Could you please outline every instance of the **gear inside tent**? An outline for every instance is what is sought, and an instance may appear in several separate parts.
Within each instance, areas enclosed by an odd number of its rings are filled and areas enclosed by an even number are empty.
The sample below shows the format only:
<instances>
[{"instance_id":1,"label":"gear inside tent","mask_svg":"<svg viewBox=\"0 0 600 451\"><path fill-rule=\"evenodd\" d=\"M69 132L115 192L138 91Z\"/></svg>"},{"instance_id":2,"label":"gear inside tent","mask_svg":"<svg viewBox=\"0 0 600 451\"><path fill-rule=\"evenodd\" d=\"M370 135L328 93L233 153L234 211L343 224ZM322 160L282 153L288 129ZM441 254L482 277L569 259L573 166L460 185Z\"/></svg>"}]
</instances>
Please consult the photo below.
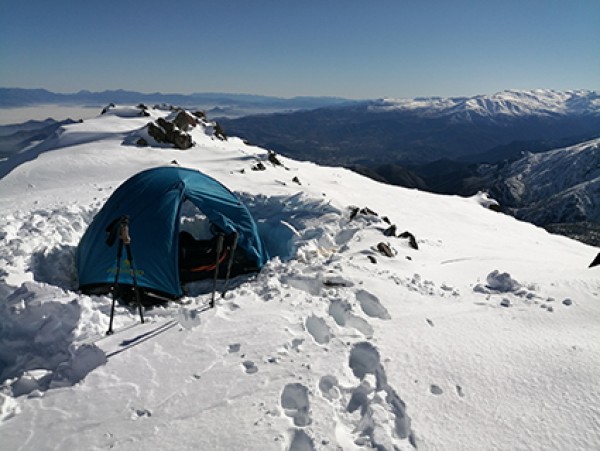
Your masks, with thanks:
<instances>
[{"instance_id":1,"label":"gear inside tent","mask_svg":"<svg viewBox=\"0 0 600 451\"><path fill-rule=\"evenodd\" d=\"M175 299L184 295L183 285L188 282L214 277L222 279L259 271L269 258L253 217L238 197L218 181L197 170L178 167L159 167L139 172L118 187L95 217L83 236L77 248L76 259L80 291L90 294L105 294L118 286L120 296L126 301L132 299L132 288L137 285L142 293L142 301L147 304L157 300ZM123 244L128 252L122 252Z\"/></svg>"}]
</instances>

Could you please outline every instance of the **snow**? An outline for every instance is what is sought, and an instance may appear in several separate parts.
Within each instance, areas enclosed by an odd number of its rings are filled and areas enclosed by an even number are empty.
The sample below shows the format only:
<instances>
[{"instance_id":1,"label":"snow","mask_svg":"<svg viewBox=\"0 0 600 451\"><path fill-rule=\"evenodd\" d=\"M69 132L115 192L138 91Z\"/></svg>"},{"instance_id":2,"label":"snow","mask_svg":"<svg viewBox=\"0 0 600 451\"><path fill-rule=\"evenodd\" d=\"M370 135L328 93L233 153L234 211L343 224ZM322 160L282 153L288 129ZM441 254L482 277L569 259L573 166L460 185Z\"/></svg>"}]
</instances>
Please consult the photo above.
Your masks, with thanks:
<instances>
[{"instance_id":1,"label":"snow","mask_svg":"<svg viewBox=\"0 0 600 451\"><path fill-rule=\"evenodd\" d=\"M142 449L354 450L433 449L456 450L505 449L600 449L600 385L599 281L597 268L587 269L598 250L487 209L495 202L482 192L471 198L438 195L381 184L340 168L327 168L279 157L284 166L271 165L266 151L233 138L222 141L213 136L211 123L202 122L190 132L197 145L183 152L150 141L148 148L133 145L148 122L173 113L149 109L150 117L139 117L137 107L114 107L109 114L64 127L58 135L0 165L0 433L3 449ZM78 240L110 194L127 178L144 169L174 162L201 170L235 191L254 215L273 258L258 275L236 278L215 309L204 309L210 297L205 284L195 284L181 301L145 311L146 324L140 324L136 310L117 305L113 336L106 336L112 299L77 293L73 257ZM405 239L383 235L390 223L415 235L418 251ZM384 242L395 252L388 258L377 249ZM258 160L264 163L265 171L251 170ZM353 207L371 209L362 211L352 218Z\"/></svg>"}]
</instances>

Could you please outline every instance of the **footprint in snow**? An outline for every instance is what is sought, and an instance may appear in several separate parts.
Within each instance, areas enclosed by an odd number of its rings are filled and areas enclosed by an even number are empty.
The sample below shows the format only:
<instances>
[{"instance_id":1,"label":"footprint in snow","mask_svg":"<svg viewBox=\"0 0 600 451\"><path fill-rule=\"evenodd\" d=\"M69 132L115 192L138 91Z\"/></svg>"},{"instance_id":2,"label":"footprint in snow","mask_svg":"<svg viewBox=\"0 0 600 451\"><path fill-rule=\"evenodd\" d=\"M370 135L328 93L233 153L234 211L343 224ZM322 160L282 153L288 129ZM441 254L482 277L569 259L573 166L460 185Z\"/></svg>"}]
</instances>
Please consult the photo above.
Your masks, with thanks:
<instances>
[{"instance_id":1,"label":"footprint in snow","mask_svg":"<svg viewBox=\"0 0 600 451\"><path fill-rule=\"evenodd\" d=\"M379 352L373 345L367 342L362 342L354 345L350 353L349 366L355 377L361 381L359 385L353 389L351 399L345 410L351 413L357 410L361 413L361 424L365 427L360 431L364 436L369 436L372 442L381 444L380 440L386 440L394 435L402 439L406 439L415 448L415 440L414 433L411 428L411 420L406 411L406 405L387 380L387 376L381 361ZM380 436L384 424L376 424L376 419L373 415L374 410L372 407L373 403L377 403L390 413L393 420L391 427L386 426L387 432ZM371 396L372 392L381 392L385 392L385 396Z\"/></svg>"},{"instance_id":2,"label":"footprint in snow","mask_svg":"<svg viewBox=\"0 0 600 451\"><path fill-rule=\"evenodd\" d=\"M258 368L253 361L247 360L242 363L242 364L247 374L253 374L257 372L258 372Z\"/></svg>"},{"instance_id":3,"label":"footprint in snow","mask_svg":"<svg viewBox=\"0 0 600 451\"><path fill-rule=\"evenodd\" d=\"M352 312L352 307L346 300L333 300L329 307L329 314L340 327L350 327L357 330L368 338L373 336L374 331L371 325L364 319L354 315Z\"/></svg>"},{"instance_id":4,"label":"footprint in snow","mask_svg":"<svg viewBox=\"0 0 600 451\"><path fill-rule=\"evenodd\" d=\"M331 375L325 375L320 378L319 384L319 388L323 397L330 401L332 401L340 397L340 393L338 385L338 381L336 377Z\"/></svg>"},{"instance_id":5,"label":"footprint in snow","mask_svg":"<svg viewBox=\"0 0 600 451\"><path fill-rule=\"evenodd\" d=\"M356 297L360 304L362 309L366 315L376 318L387 320L391 319L391 318L387 310L380 302L379 298L371 293L365 290L360 290L356 293Z\"/></svg>"},{"instance_id":6,"label":"footprint in snow","mask_svg":"<svg viewBox=\"0 0 600 451\"><path fill-rule=\"evenodd\" d=\"M301 430L295 430L293 435L291 445L290 443L289 451L314 451L315 449L313 440L305 431Z\"/></svg>"},{"instance_id":7,"label":"footprint in snow","mask_svg":"<svg viewBox=\"0 0 600 451\"><path fill-rule=\"evenodd\" d=\"M443 393L443 389L437 385L435 384L431 384L430 387L430 392L435 395L442 395Z\"/></svg>"},{"instance_id":8,"label":"footprint in snow","mask_svg":"<svg viewBox=\"0 0 600 451\"><path fill-rule=\"evenodd\" d=\"M305 320L306 328L313 338L318 344L325 344L329 343L332 335L324 319L314 315L312 315Z\"/></svg>"},{"instance_id":9,"label":"footprint in snow","mask_svg":"<svg viewBox=\"0 0 600 451\"><path fill-rule=\"evenodd\" d=\"M235 344L230 344L228 347L228 352L231 353L235 353L239 352L241 348L241 344L239 343L233 343Z\"/></svg>"},{"instance_id":10,"label":"footprint in snow","mask_svg":"<svg viewBox=\"0 0 600 451\"><path fill-rule=\"evenodd\" d=\"M304 341L304 339L300 338L294 338L290 343L286 343L283 347L287 350L292 350L297 352L301 352L300 348Z\"/></svg>"},{"instance_id":11,"label":"footprint in snow","mask_svg":"<svg viewBox=\"0 0 600 451\"><path fill-rule=\"evenodd\" d=\"M292 418L295 426L302 427L311 424L310 412L309 411L310 407L307 387L299 383L289 383L284 388L281 395L281 405L284 410L286 415Z\"/></svg>"}]
</instances>

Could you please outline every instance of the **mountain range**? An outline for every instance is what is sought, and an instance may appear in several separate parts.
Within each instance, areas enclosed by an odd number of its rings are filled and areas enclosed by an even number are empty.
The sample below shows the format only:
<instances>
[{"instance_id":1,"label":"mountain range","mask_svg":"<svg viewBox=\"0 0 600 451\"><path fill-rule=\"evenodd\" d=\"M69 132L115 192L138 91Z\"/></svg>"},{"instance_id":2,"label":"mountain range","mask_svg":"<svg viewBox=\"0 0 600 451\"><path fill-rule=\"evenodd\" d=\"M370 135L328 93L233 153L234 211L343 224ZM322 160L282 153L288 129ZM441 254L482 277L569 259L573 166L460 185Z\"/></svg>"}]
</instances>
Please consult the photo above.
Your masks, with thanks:
<instances>
[{"instance_id":1,"label":"mountain range","mask_svg":"<svg viewBox=\"0 0 600 451\"><path fill-rule=\"evenodd\" d=\"M560 92L549 90L519 91L510 90L489 96L484 95L467 98L435 98L402 100L382 99L321 108L315 110L227 119L220 121L230 133L294 158L310 160L323 164L377 166L382 164L419 165L442 159L477 161L481 158L493 159L492 154L496 148L503 147L503 154L497 155L499 160L515 146L522 148L524 143L550 150L539 144L568 140L574 143L600 136L600 94L594 91L570 91Z\"/></svg>"},{"instance_id":2,"label":"mountain range","mask_svg":"<svg viewBox=\"0 0 600 451\"><path fill-rule=\"evenodd\" d=\"M145 93L123 90L108 90L100 92L92 92L85 89L75 93L57 93L42 89L0 88L0 108L12 108L47 104L64 105L85 105L96 106L100 109L110 103L129 103L168 104L184 107L204 109L211 115L234 117L254 113L265 113L279 111L288 111L300 109L309 109L338 104L348 103L349 100L336 97L310 97L310 96L287 98L246 94L206 93L179 94L175 93Z\"/></svg>"}]
</instances>

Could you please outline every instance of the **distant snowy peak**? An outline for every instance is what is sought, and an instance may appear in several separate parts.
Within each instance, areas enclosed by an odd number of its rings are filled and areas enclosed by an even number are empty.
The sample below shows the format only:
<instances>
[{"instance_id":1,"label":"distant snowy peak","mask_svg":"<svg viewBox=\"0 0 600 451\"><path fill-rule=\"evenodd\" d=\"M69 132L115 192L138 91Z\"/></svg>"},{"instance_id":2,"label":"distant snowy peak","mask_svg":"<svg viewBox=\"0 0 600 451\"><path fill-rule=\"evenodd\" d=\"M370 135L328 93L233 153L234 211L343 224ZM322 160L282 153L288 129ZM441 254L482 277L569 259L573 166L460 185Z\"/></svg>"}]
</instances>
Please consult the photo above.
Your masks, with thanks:
<instances>
[{"instance_id":1,"label":"distant snowy peak","mask_svg":"<svg viewBox=\"0 0 600 451\"><path fill-rule=\"evenodd\" d=\"M436 97L408 99L397 99L387 98L376 100L369 105L369 110L374 112L411 111L430 117L451 116L466 119L472 119L476 117L510 117L600 114L600 94L595 91L582 90L564 91L558 91L541 89L527 91L509 90L491 95L482 95L471 97L445 98Z\"/></svg>"},{"instance_id":2,"label":"distant snowy peak","mask_svg":"<svg viewBox=\"0 0 600 451\"><path fill-rule=\"evenodd\" d=\"M543 153L527 155L504 168L495 187L494 195L500 202L510 206L516 206L514 213L518 218L539 224L576 222L584 220L593 221L600 221L600 206L597 193L600 188L600 139L595 139L580 144Z\"/></svg>"}]
</instances>

